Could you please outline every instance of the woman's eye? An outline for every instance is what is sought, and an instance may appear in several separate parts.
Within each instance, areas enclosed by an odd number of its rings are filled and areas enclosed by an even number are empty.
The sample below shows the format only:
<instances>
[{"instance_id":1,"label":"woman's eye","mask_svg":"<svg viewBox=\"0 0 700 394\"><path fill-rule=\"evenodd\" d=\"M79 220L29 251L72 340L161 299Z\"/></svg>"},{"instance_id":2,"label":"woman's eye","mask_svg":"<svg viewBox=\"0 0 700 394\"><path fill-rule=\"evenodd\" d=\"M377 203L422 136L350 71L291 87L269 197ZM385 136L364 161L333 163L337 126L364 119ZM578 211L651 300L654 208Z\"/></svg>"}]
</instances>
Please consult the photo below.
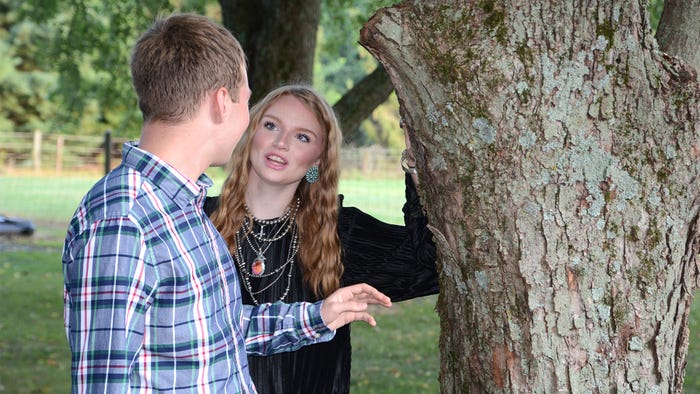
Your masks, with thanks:
<instances>
[{"instance_id":1,"label":"woman's eye","mask_svg":"<svg viewBox=\"0 0 700 394\"><path fill-rule=\"evenodd\" d=\"M274 122L270 121L266 121L263 123L263 127L268 130L276 130L277 128L276 124Z\"/></svg>"},{"instance_id":2,"label":"woman's eye","mask_svg":"<svg viewBox=\"0 0 700 394\"><path fill-rule=\"evenodd\" d=\"M308 143L311 140L309 136L305 134L298 134L297 137L300 141Z\"/></svg>"}]
</instances>

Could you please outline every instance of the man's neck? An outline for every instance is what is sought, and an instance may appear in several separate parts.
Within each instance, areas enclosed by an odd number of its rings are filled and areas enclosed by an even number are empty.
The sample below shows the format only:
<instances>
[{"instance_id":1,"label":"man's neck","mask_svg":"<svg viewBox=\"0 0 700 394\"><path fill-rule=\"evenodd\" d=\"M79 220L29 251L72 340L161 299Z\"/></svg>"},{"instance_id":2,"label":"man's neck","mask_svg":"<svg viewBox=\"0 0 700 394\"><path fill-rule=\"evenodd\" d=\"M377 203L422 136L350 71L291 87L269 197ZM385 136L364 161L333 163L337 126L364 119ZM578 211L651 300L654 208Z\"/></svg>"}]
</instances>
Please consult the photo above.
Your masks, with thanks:
<instances>
[{"instance_id":1,"label":"man's neck","mask_svg":"<svg viewBox=\"0 0 700 394\"><path fill-rule=\"evenodd\" d=\"M144 125L139 143L139 148L147 151L155 155L179 171L189 179L195 181L206 171L209 166L208 158L202 153L201 142L193 141L193 137L192 128L185 124L170 125L159 122L154 122Z\"/></svg>"}]
</instances>

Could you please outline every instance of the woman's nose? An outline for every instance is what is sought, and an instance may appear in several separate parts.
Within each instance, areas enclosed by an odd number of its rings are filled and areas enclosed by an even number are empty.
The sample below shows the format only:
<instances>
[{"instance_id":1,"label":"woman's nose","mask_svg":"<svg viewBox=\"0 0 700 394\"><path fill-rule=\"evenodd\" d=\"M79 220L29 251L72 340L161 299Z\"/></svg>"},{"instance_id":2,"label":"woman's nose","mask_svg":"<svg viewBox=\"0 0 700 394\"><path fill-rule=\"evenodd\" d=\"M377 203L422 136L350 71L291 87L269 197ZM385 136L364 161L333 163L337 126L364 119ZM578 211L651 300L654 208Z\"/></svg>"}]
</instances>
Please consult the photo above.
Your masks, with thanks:
<instances>
[{"instance_id":1,"label":"woman's nose","mask_svg":"<svg viewBox=\"0 0 700 394\"><path fill-rule=\"evenodd\" d=\"M275 146L276 147L280 149L287 149L288 147L288 133L284 132L279 132L281 133L278 133L274 141L273 142Z\"/></svg>"}]
</instances>

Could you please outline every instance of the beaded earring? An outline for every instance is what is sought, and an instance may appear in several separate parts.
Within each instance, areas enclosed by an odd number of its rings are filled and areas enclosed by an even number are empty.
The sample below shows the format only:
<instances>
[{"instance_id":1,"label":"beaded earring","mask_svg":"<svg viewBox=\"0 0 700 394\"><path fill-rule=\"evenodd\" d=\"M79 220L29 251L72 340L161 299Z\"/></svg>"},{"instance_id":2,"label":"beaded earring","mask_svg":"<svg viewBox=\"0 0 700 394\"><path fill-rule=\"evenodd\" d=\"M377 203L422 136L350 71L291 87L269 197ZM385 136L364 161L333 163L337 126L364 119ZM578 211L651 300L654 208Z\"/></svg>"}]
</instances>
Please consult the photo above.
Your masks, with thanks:
<instances>
[{"instance_id":1,"label":"beaded earring","mask_svg":"<svg viewBox=\"0 0 700 394\"><path fill-rule=\"evenodd\" d=\"M314 165L307 170L305 177L306 181L310 184L314 183L318 180L319 176L319 169L317 165Z\"/></svg>"}]
</instances>

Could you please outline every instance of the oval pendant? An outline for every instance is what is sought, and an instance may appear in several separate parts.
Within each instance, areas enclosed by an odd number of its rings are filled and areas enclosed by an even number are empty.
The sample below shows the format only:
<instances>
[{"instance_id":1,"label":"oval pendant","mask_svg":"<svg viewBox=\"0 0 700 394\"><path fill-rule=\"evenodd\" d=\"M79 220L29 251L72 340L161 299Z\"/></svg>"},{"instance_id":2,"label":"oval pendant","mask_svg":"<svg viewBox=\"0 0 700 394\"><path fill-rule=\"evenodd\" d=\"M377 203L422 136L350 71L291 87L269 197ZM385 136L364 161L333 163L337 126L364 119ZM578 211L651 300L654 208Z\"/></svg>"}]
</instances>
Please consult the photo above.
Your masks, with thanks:
<instances>
[{"instance_id":1,"label":"oval pendant","mask_svg":"<svg viewBox=\"0 0 700 394\"><path fill-rule=\"evenodd\" d=\"M264 273L265 267L264 258L259 257L254 260L251 266L251 273L256 276L258 276Z\"/></svg>"}]
</instances>

